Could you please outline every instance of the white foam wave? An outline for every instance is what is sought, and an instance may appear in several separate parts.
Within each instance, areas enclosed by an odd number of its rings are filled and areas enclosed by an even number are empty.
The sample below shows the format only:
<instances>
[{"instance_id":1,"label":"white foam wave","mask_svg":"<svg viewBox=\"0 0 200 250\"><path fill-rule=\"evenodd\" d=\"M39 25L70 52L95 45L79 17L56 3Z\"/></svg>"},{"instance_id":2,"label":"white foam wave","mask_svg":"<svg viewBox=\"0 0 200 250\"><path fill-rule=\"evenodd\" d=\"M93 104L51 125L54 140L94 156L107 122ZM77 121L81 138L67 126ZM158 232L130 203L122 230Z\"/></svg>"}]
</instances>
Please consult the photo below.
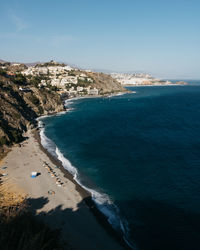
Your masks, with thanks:
<instances>
[{"instance_id":1,"label":"white foam wave","mask_svg":"<svg viewBox=\"0 0 200 250\"><path fill-rule=\"evenodd\" d=\"M43 126L40 130L40 133L41 143L44 148L55 157L57 157L56 152L55 154L56 146L53 142L53 141L48 138L45 134L45 132L44 134L45 129Z\"/></svg>"},{"instance_id":2,"label":"white foam wave","mask_svg":"<svg viewBox=\"0 0 200 250\"><path fill-rule=\"evenodd\" d=\"M56 154L56 157L61 161L64 168L71 173L75 181L86 190L90 193L93 200L101 212L107 217L109 222L115 229L119 229L121 221L119 216L115 216L118 214L115 214L116 212L118 213L118 208L113 204L108 195L101 193L82 184L79 178L78 177L78 173L77 169L73 166L69 160L64 157L64 156L58 148L57 146L55 150ZM115 211L115 213L114 214L114 209Z\"/></svg>"},{"instance_id":3,"label":"white foam wave","mask_svg":"<svg viewBox=\"0 0 200 250\"><path fill-rule=\"evenodd\" d=\"M64 156L54 142L45 135L45 129L42 121L40 120L39 119L38 126L40 129L40 133L41 143L44 148L52 155L59 160L60 160L63 166L67 171L71 173L75 181L86 190L91 194L92 199L95 203L99 210L106 216L108 221L112 226L115 230L119 231L119 230L123 232L124 237L123 237L127 244L131 247L132 247L126 236L129 230L128 229L128 222L120 217L120 213L118 207L114 204L113 203L107 194L103 193L101 193L95 190L85 186L80 181L77 169L72 165L70 161L66 158Z\"/></svg>"},{"instance_id":4,"label":"white foam wave","mask_svg":"<svg viewBox=\"0 0 200 250\"><path fill-rule=\"evenodd\" d=\"M126 92L120 92L114 95L119 96L127 94Z\"/></svg>"},{"instance_id":5,"label":"white foam wave","mask_svg":"<svg viewBox=\"0 0 200 250\"><path fill-rule=\"evenodd\" d=\"M73 175L74 179L77 178L77 169L71 164L69 160L65 158L56 145L56 150L55 150L57 158L62 162L63 167Z\"/></svg>"},{"instance_id":6,"label":"white foam wave","mask_svg":"<svg viewBox=\"0 0 200 250\"><path fill-rule=\"evenodd\" d=\"M57 112L56 116L59 116L67 113L67 111L62 111L58 113Z\"/></svg>"},{"instance_id":7,"label":"white foam wave","mask_svg":"<svg viewBox=\"0 0 200 250\"><path fill-rule=\"evenodd\" d=\"M108 96L107 97L107 98L116 97L124 95L129 94L128 92L120 92L118 93L112 94ZM131 93L136 93L136 91L131 91Z\"/></svg>"},{"instance_id":8,"label":"white foam wave","mask_svg":"<svg viewBox=\"0 0 200 250\"><path fill-rule=\"evenodd\" d=\"M64 108L68 108L72 106L70 105L73 105L74 101L84 98L82 97L74 97L76 98L72 98L65 100L64 106L66 107Z\"/></svg>"},{"instance_id":9,"label":"white foam wave","mask_svg":"<svg viewBox=\"0 0 200 250\"><path fill-rule=\"evenodd\" d=\"M38 122L38 128L40 128L44 127L44 125L42 121L38 119L37 118Z\"/></svg>"},{"instance_id":10,"label":"white foam wave","mask_svg":"<svg viewBox=\"0 0 200 250\"><path fill-rule=\"evenodd\" d=\"M41 116L35 119L38 121L40 121L50 116L51 115L45 115Z\"/></svg>"}]
</instances>

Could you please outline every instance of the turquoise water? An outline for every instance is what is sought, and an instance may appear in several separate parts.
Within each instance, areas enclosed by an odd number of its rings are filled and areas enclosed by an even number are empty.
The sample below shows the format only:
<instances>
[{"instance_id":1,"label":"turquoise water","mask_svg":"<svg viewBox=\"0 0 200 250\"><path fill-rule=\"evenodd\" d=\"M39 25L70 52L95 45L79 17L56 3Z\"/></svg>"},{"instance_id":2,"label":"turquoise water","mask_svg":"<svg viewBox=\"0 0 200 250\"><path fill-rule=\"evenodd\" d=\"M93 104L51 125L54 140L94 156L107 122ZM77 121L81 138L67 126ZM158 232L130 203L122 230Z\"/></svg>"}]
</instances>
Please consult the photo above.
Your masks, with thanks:
<instances>
[{"instance_id":1,"label":"turquoise water","mask_svg":"<svg viewBox=\"0 0 200 250\"><path fill-rule=\"evenodd\" d=\"M49 150L60 158L65 166L74 174L80 183L90 189L99 207L109 218L110 223L123 234L126 240L140 249L200 249L199 242L200 222L200 87L198 81L189 86L159 87L137 87L131 88L135 93L109 98L81 99L72 101L67 104L70 109L69 113L56 116L48 117L43 120L45 124L45 133L57 146L43 138Z\"/></svg>"}]
</instances>

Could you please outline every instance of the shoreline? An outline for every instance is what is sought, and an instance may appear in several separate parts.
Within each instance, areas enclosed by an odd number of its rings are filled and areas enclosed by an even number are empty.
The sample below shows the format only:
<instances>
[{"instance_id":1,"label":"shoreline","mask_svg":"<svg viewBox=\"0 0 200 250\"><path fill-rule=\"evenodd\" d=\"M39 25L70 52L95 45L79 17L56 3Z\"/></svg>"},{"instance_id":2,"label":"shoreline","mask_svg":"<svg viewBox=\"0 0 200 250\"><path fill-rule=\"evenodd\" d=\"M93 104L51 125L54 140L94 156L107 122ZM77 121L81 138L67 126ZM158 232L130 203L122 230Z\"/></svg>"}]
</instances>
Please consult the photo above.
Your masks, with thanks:
<instances>
[{"instance_id":1,"label":"shoreline","mask_svg":"<svg viewBox=\"0 0 200 250\"><path fill-rule=\"evenodd\" d=\"M64 167L62 162L56 157L55 157L42 145L40 133L42 127L39 127L38 124L37 127L34 132L34 136L37 141L38 141L40 148L48 157L52 163L58 166L63 173L65 178L66 178L73 182L77 190L84 200L84 201L90 210L91 212L96 218L99 224L106 230L108 234L112 237L125 249L133 249L133 246L128 245L130 244L126 239L123 234L122 231L118 231L114 229L111 223L109 223L108 217L102 212L100 210L94 200L93 200L91 192L86 189L88 188L83 186L77 181L76 181L72 173L71 173L65 168ZM38 122L49 116L58 116L61 114L66 114L70 109L71 108L67 107L67 103L69 100L69 102L82 99L101 98L106 98L115 97L131 93L135 93L135 91L131 91L127 90L128 91L116 93L111 95L86 96L80 97L74 97L66 99L64 102L65 111L58 112L56 113L52 113L47 115L41 116L36 119L37 121Z\"/></svg>"},{"instance_id":2,"label":"shoreline","mask_svg":"<svg viewBox=\"0 0 200 250\"><path fill-rule=\"evenodd\" d=\"M76 249L84 250L89 249L129 249L123 240L111 226L101 212L97 209L88 192L78 185L68 171L63 168L62 164L53 157L44 149L40 143L40 138L38 133L38 129L33 129L28 131L26 135L28 138L19 145L14 146L0 164L7 167L2 171L7 174L1 178L5 185L12 183L14 193L18 187L25 196L30 206L29 209L35 216L41 219L53 229L57 229L61 231L61 240ZM44 163L51 167L56 174L62 181L64 185L62 186L56 185L55 180L47 171L44 166ZM31 171L36 171L40 174L35 178L30 178ZM54 194L48 194L49 190L53 190Z\"/></svg>"},{"instance_id":3,"label":"shoreline","mask_svg":"<svg viewBox=\"0 0 200 250\"><path fill-rule=\"evenodd\" d=\"M83 185L77 180L75 178L71 172L70 174L70 170L66 169L63 165L62 161L55 156L45 148L42 144L42 140L40 134L42 127L39 126L39 121L41 121L45 118L52 116L58 116L61 114L66 114L69 110L70 112L70 107L67 106L67 102L69 102L83 99L104 98L118 97L119 96L132 93L136 93L137 92L133 91L128 90L124 92L119 92L109 95L88 95L80 97L74 97L64 100L63 104L65 108L65 111L58 112L56 113L52 113L42 116L39 117L35 120L38 122L37 127L34 132L34 136L35 138L38 142L41 150L47 155L51 162L58 166L63 173L65 178L66 178L73 182L77 190L84 200L84 201L101 226L106 230L108 234L116 240L124 249L128 249L129 250L134 249L134 246L127 240L123 231L123 229L119 230L115 229L109 221L109 217L101 211L97 204L96 203L93 199L92 194L89 189L85 186L81 186Z\"/></svg>"},{"instance_id":4,"label":"shoreline","mask_svg":"<svg viewBox=\"0 0 200 250\"><path fill-rule=\"evenodd\" d=\"M10 151L8 153L1 161L8 167L8 179L12 181L18 187L26 193L28 200L33 200L33 204L30 203L30 208L37 217L38 213L42 219L45 214L41 216L39 212L48 214L52 209L56 209L52 203L49 207L39 208L35 208L34 199L44 198L51 202L50 196L45 197L43 189L49 189L52 187L46 177L48 177L41 167L46 161L42 160L41 158L48 158L50 165L54 164L54 171L56 167L62 174L67 183L73 184L75 190L80 197L81 202L76 202L72 205L79 207L83 202L89 211L89 213L84 220L87 220L87 218L92 217L95 222L91 222L94 224L93 233L97 230L102 231L101 235L106 233L104 243L98 240L100 245L104 245L102 249L131 249L122 233L115 230L109 222L107 217L101 212L93 200L90 192L86 190L78 183L76 181L71 173L65 169L60 160L55 158L41 143L40 130L39 126L32 129L26 132L27 138L22 142L11 147ZM30 175L31 171L35 171L35 165L41 165L38 168L39 175L36 179L42 178L45 174L45 181L47 185L43 185L35 186L35 188L39 190L39 192L33 191L34 187L29 183L26 182L28 177L30 182ZM59 112L55 112L36 118L37 123L42 118L53 115L55 116L68 111L67 107L66 110ZM30 157L34 157L32 164L30 162L31 168L27 174L23 173L30 161ZM88 249L94 250L90 248L91 242L89 241L84 248L81 246L75 249ZM31 139L32 144L29 148L29 157L27 160L28 154L24 157L27 152L26 146L30 144ZM106 97L108 96L92 96L88 97L80 97L85 99L89 98ZM63 200L57 203L57 207L62 207ZM21 180L21 172L24 178L26 178L25 183ZM73 189L71 194L67 191L73 200L74 193ZM56 229L62 230L62 224L59 224ZM14 165L17 170L10 171ZM58 190L54 192L60 196L61 196L62 192L57 193ZM7 178L3 178L3 182L7 183ZM70 98L69 101L81 98ZM50 228L54 222L50 221ZM42 152L46 157L41 157ZM63 190L63 186L57 189ZM20 166L22 161L24 166ZM95 241L95 237L90 240ZM40 155L40 159L39 158L35 155ZM61 198L65 199L64 194ZM122 94L130 93L128 91ZM19 156L22 151L23 155ZM38 196L41 192L40 198ZM73 236L72 243L74 240ZM81 215L81 220L83 219ZM83 234L84 230L82 230ZM75 243L75 245L79 243ZM106 247L110 245L110 247Z\"/></svg>"},{"instance_id":5,"label":"shoreline","mask_svg":"<svg viewBox=\"0 0 200 250\"><path fill-rule=\"evenodd\" d=\"M98 209L95 203L92 199L90 192L85 189L78 183L76 181L71 173L63 167L62 162L51 155L51 154L46 148L45 149L41 143L41 138L39 133L39 129L34 130L34 136L37 141L38 141L40 149L46 154L52 163L58 166L64 175L65 178L73 182L77 191L81 196L93 215L94 215L97 220L98 223L105 229L108 234L112 237L122 246L126 249L131 249L124 239L123 240L123 236L118 233L112 226L108 221L107 217Z\"/></svg>"},{"instance_id":6,"label":"shoreline","mask_svg":"<svg viewBox=\"0 0 200 250\"><path fill-rule=\"evenodd\" d=\"M168 86L166 87L170 86L168 87L179 86L188 86L188 82L187 84L151 84L147 85L143 84L145 85L141 84L135 84L121 85L124 87L155 87L153 86L158 87L163 87Z\"/></svg>"}]
</instances>

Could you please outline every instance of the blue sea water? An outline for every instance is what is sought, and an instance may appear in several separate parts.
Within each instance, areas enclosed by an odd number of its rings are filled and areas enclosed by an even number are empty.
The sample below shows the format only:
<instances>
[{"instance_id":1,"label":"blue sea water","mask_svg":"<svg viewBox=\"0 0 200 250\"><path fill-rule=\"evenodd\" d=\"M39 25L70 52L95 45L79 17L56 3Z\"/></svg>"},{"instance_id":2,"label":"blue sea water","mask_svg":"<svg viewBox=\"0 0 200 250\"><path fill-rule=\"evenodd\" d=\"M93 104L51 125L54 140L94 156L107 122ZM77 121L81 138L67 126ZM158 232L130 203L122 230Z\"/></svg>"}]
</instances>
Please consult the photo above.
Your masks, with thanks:
<instances>
[{"instance_id":1,"label":"blue sea water","mask_svg":"<svg viewBox=\"0 0 200 250\"><path fill-rule=\"evenodd\" d=\"M130 88L134 93L108 98L80 99L68 102L69 112L57 116L53 116L43 119L45 126L45 135L55 143L57 148L46 139L46 146L63 161L64 166L70 170L81 184L89 189L100 208L108 217L113 226L124 234L124 238L138 249L151 250L167 250L171 249L192 250L200 249L200 119L200 84L196 81L187 86L137 87Z\"/></svg>"}]
</instances>

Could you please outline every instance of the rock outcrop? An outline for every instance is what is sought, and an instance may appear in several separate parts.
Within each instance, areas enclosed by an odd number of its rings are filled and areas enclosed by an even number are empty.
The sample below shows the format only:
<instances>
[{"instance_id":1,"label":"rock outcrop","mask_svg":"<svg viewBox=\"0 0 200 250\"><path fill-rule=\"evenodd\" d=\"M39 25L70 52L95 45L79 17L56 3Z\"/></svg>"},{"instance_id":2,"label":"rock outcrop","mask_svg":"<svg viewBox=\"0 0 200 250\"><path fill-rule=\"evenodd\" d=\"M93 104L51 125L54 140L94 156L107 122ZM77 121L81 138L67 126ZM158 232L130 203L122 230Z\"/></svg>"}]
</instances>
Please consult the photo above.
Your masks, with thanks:
<instances>
[{"instance_id":1,"label":"rock outcrop","mask_svg":"<svg viewBox=\"0 0 200 250\"><path fill-rule=\"evenodd\" d=\"M102 73L97 73L91 72L86 74L94 80L94 84L92 86L98 89L100 94L107 94L121 92L127 92L127 88L126 90L118 81L114 79L109 75Z\"/></svg>"},{"instance_id":2,"label":"rock outcrop","mask_svg":"<svg viewBox=\"0 0 200 250\"><path fill-rule=\"evenodd\" d=\"M55 92L50 91L45 89L38 89L34 87L29 87L26 91L20 90L19 86L8 78L10 77L0 76L0 154L4 152L9 145L20 142L23 138L22 134L30 127L35 127L36 123L35 117L36 118L41 115L45 115L50 114L57 112L63 111L64 107L61 99L59 95Z\"/></svg>"}]
</instances>

